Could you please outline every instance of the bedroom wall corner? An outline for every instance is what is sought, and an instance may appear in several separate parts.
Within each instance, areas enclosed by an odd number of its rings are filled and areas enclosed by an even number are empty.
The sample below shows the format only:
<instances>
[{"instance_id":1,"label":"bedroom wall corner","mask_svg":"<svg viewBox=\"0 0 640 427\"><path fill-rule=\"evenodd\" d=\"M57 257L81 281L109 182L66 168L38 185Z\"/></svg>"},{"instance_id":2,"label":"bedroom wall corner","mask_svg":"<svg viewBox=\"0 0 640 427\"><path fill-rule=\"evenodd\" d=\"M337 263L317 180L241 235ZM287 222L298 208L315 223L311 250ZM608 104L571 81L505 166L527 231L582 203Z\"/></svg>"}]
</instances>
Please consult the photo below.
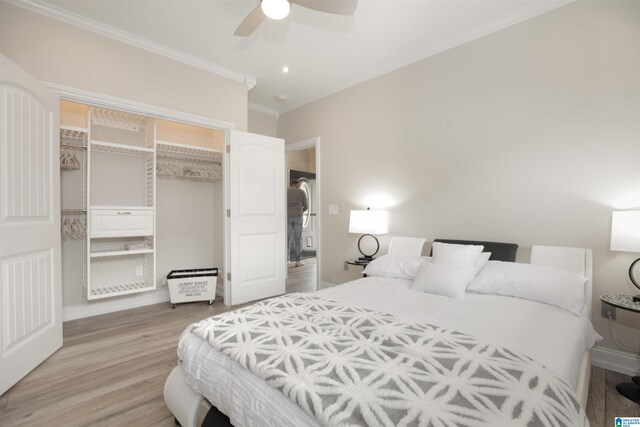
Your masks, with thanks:
<instances>
[{"instance_id":1,"label":"bedroom wall corner","mask_svg":"<svg viewBox=\"0 0 640 427\"><path fill-rule=\"evenodd\" d=\"M357 236L348 233L349 210L366 206L389 209L391 233L380 238L383 254L392 235L506 241L528 249L534 244L593 248L594 258L593 325L604 338L598 345L602 348L619 351L609 334L608 322L601 315L599 296L608 293L637 293L627 278L627 268L637 255L609 251L611 212L640 206L622 203L633 195L638 200L640 137L640 2L621 0L602 2L584 0L570 4L347 89L281 115L278 120L278 136L291 142L322 134L324 175L321 198L323 206L342 205L341 215L329 215L326 208L322 213L322 282L341 283L361 276L359 267L344 271L344 260L355 256ZM630 349L640 347L640 315L616 321L613 330Z\"/></svg>"},{"instance_id":2,"label":"bedroom wall corner","mask_svg":"<svg viewBox=\"0 0 640 427\"><path fill-rule=\"evenodd\" d=\"M249 106L248 115L248 132L275 137L277 136L277 121L278 117L273 113L258 111L250 107Z\"/></svg>"}]
</instances>

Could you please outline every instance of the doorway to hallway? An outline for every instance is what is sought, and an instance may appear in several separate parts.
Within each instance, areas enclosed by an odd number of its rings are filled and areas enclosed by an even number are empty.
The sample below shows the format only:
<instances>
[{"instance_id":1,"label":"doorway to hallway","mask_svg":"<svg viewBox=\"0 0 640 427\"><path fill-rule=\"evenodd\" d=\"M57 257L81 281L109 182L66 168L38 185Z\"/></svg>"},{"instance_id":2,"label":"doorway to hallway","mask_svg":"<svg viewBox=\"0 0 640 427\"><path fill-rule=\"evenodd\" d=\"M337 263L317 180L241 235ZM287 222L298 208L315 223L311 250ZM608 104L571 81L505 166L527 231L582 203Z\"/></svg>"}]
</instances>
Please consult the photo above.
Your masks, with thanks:
<instances>
[{"instance_id":1,"label":"doorway to hallway","mask_svg":"<svg viewBox=\"0 0 640 427\"><path fill-rule=\"evenodd\" d=\"M288 183L294 180L300 182L300 189L304 191L307 197L309 208L303 215L301 246L302 250L301 265L289 262L288 269L287 292L308 291L316 290L320 281L320 245L321 241L320 190L320 176L319 153L320 139L316 137L285 146ZM288 259L294 259L294 245L289 245L288 250ZM294 278L295 285L288 283ZM305 289L289 290L301 287Z\"/></svg>"}]
</instances>

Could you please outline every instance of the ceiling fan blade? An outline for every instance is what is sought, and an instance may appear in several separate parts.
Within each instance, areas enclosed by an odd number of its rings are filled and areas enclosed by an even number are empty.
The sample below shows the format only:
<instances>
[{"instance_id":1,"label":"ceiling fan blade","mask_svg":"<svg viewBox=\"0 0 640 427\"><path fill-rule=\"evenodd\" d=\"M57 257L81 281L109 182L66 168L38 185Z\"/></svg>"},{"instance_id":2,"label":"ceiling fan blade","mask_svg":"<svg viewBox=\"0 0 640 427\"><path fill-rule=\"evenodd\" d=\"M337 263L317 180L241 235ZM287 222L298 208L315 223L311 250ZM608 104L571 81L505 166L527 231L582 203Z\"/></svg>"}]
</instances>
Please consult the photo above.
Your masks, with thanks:
<instances>
[{"instance_id":1,"label":"ceiling fan blade","mask_svg":"<svg viewBox=\"0 0 640 427\"><path fill-rule=\"evenodd\" d=\"M265 18L263 11L262 11L259 3L258 6L250 12L240 24L234 33L234 35L242 37L246 37L250 35L255 31Z\"/></svg>"},{"instance_id":2,"label":"ceiling fan blade","mask_svg":"<svg viewBox=\"0 0 640 427\"><path fill-rule=\"evenodd\" d=\"M334 14L343 15L353 15L357 9L358 0L290 0L290 2L313 10Z\"/></svg>"}]
</instances>

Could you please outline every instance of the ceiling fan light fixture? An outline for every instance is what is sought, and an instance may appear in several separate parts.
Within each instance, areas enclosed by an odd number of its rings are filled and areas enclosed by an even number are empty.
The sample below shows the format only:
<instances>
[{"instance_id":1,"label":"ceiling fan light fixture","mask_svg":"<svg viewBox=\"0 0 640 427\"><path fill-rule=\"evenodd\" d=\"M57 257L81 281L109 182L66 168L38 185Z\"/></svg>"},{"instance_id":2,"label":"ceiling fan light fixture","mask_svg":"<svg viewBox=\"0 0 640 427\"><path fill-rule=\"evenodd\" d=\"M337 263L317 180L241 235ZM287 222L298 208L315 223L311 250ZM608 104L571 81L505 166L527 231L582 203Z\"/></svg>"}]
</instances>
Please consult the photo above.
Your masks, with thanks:
<instances>
[{"instance_id":1,"label":"ceiling fan light fixture","mask_svg":"<svg viewBox=\"0 0 640 427\"><path fill-rule=\"evenodd\" d=\"M261 4L261 8L264 14L269 18L275 20L279 20L285 18L289 13L291 6L288 0L262 0Z\"/></svg>"}]
</instances>

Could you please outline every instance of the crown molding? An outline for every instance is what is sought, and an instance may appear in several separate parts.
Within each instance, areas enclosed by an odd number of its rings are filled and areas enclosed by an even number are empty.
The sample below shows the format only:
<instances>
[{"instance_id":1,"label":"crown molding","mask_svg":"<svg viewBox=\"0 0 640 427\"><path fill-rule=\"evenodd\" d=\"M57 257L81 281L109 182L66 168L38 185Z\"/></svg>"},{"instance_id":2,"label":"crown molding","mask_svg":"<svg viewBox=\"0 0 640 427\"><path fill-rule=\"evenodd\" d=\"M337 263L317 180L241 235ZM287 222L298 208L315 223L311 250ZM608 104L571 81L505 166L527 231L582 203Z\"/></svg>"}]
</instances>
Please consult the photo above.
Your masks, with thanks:
<instances>
[{"instance_id":1,"label":"crown molding","mask_svg":"<svg viewBox=\"0 0 640 427\"><path fill-rule=\"evenodd\" d=\"M166 108L143 103L126 99L62 85L45 81L41 82L53 90L62 98L68 100L92 105L98 107L111 108L158 118L223 130L231 129L235 129L234 123L219 120Z\"/></svg>"},{"instance_id":2,"label":"crown molding","mask_svg":"<svg viewBox=\"0 0 640 427\"><path fill-rule=\"evenodd\" d=\"M522 22L555 9L556 9L578 0L559 0L552 3L537 4L510 14L463 32L455 36L432 45L413 54L389 62L386 66L373 71L353 80L345 82L297 102L290 104L279 110L279 114L283 114L323 98L354 86L398 69L412 64L442 52Z\"/></svg>"},{"instance_id":3,"label":"crown molding","mask_svg":"<svg viewBox=\"0 0 640 427\"><path fill-rule=\"evenodd\" d=\"M250 110L273 116L277 119L279 116L279 112L275 109L258 104L257 103L249 102L248 107Z\"/></svg>"},{"instance_id":4,"label":"crown molding","mask_svg":"<svg viewBox=\"0 0 640 427\"><path fill-rule=\"evenodd\" d=\"M208 72L245 84L249 91L256 85L257 81L255 77L238 72L198 57L144 38L72 12L51 4L46 3L40 0L2 0L11 4L95 33L103 36L147 51Z\"/></svg>"}]
</instances>

